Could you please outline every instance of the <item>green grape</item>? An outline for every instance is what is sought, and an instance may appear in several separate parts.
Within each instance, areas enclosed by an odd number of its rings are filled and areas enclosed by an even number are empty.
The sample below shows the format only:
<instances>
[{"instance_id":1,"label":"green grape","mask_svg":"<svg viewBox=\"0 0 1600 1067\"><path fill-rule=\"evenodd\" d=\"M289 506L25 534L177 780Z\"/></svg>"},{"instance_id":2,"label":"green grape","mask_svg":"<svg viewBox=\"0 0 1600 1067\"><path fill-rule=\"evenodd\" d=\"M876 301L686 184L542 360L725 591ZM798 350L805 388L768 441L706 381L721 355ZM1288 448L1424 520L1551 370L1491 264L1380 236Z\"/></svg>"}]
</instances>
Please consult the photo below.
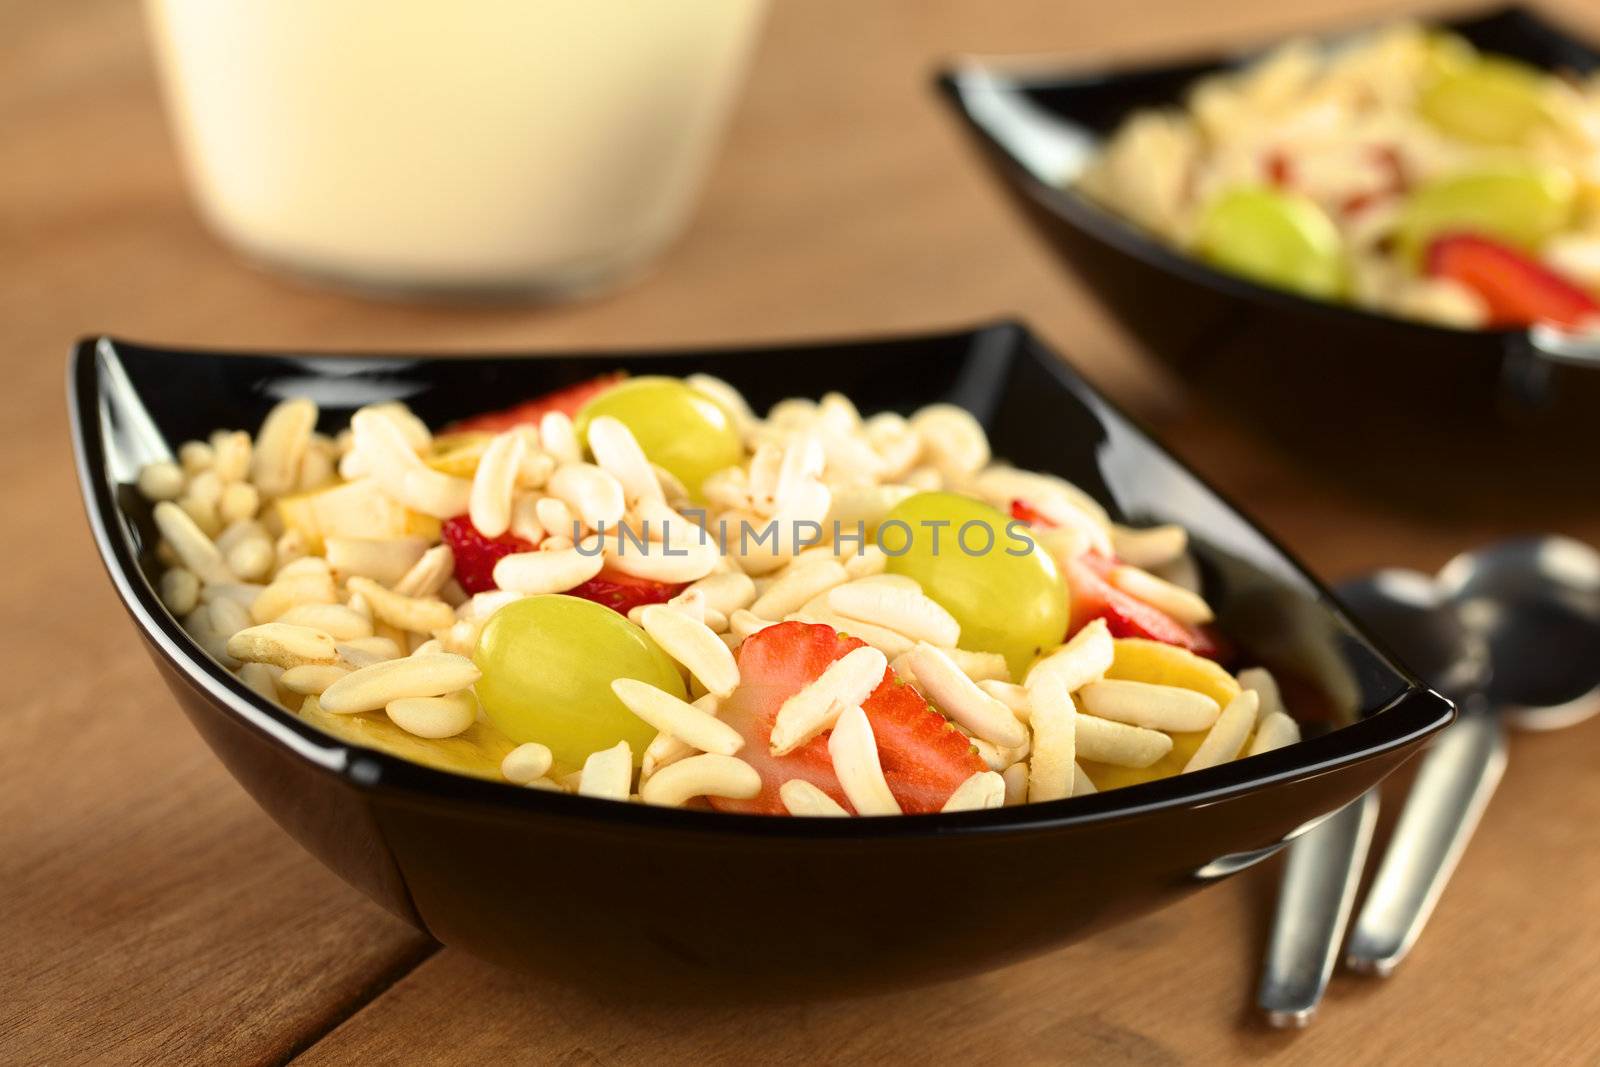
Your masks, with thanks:
<instances>
[{"instance_id":1,"label":"green grape","mask_svg":"<svg viewBox=\"0 0 1600 1067\"><path fill-rule=\"evenodd\" d=\"M1301 195L1260 187L1237 187L1224 192L1207 205L1198 222L1194 245L1199 255L1221 269L1267 285L1318 298L1336 298L1345 288L1345 273L1342 242L1336 226L1314 202Z\"/></svg>"},{"instance_id":2,"label":"green grape","mask_svg":"<svg viewBox=\"0 0 1600 1067\"><path fill-rule=\"evenodd\" d=\"M549 747L558 763L576 769L592 753L627 740L636 766L657 731L637 717L613 694L609 684L616 678L636 678L681 698L686 696L682 676L668 656L642 629L608 607L561 593L519 599L495 612L482 631L472 659L483 673L475 688L486 715L499 730L518 743L536 741Z\"/></svg>"},{"instance_id":3,"label":"green grape","mask_svg":"<svg viewBox=\"0 0 1600 1067\"><path fill-rule=\"evenodd\" d=\"M1530 250L1567 226L1575 209L1576 182L1565 169L1529 163L1500 165L1439 178L1415 190L1404 202L1396 228L1397 249L1409 263L1419 264L1433 238L1452 232L1472 232Z\"/></svg>"},{"instance_id":4,"label":"green grape","mask_svg":"<svg viewBox=\"0 0 1600 1067\"><path fill-rule=\"evenodd\" d=\"M595 398L578 413L576 427L580 440L586 440L588 423L596 416L607 415L618 419L629 427L648 458L677 477L696 498L705 478L716 471L743 462L744 450L735 423L726 410L707 396L675 378L648 376L630 379Z\"/></svg>"},{"instance_id":5,"label":"green grape","mask_svg":"<svg viewBox=\"0 0 1600 1067\"><path fill-rule=\"evenodd\" d=\"M891 510L878 530L878 542L888 556L887 571L916 579L925 593L953 615L961 627L960 648L1004 654L1015 677L1020 678L1039 651L1060 644L1068 624L1067 589L1054 560L1042 547L1034 546L1024 554L1012 555L1031 545L1008 533L1011 518L979 500L948 492L923 492L908 498Z\"/></svg>"},{"instance_id":6,"label":"green grape","mask_svg":"<svg viewBox=\"0 0 1600 1067\"><path fill-rule=\"evenodd\" d=\"M1545 77L1537 68L1500 56L1476 56L1469 60L1445 63L1437 75L1422 89L1417 102L1418 113L1439 131L1471 143L1494 146L1515 146L1525 144L1532 133L1552 127L1556 120Z\"/></svg>"}]
</instances>

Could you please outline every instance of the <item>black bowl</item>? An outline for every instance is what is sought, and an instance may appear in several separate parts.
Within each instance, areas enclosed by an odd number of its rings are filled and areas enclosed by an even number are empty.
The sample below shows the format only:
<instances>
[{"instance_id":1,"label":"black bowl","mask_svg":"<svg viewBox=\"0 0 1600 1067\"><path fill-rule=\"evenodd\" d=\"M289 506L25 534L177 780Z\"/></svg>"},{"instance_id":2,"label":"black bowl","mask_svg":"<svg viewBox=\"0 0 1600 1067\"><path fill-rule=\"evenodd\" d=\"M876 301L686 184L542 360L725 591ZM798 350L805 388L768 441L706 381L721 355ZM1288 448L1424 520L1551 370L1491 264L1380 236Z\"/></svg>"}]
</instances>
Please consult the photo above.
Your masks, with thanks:
<instances>
[{"instance_id":1,"label":"black bowl","mask_svg":"<svg viewBox=\"0 0 1600 1067\"><path fill-rule=\"evenodd\" d=\"M1451 706L1384 658L1294 561L1018 326L1005 323L958 334L745 350L450 358L245 355L166 350L102 338L80 343L69 375L75 444L87 514L109 575L184 712L245 788L296 840L380 904L444 942L496 961L571 979L681 996L717 992L787 996L890 987L968 973L1040 952L1155 907L1258 858L1377 782L1452 717ZM331 738L258 697L201 652L156 598L150 513L131 486L141 465L217 427L253 427L279 398L311 395L333 430L361 403L400 397L433 425L614 369L680 374L704 370L732 381L759 407L786 396L843 390L868 411L956 401L984 421L999 455L1071 478L1125 519L1182 522L1192 531L1219 623L1249 654L1295 680L1294 703L1334 730L1289 748L1178 778L1071 800L978 813L853 820L801 820L653 808L537 791L445 773Z\"/></svg>"},{"instance_id":2,"label":"black bowl","mask_svg":"<svg viewBox=\"0 0 1600 1067\"><path fill-rule=\"evenodd\" d=\"M1595 409L1600 396L1600 344L1571 341L1540 329L1466 331L1420 323L1267 287L1212 268L1082 194L1073 184L1102 142L1131 114L1145 108L1180 105L1197 78L1246 63L1255 53L1120 69L1051 66L1040 60L959 59L938 75L938 85L1015 201L1057 252L1147 347L1195 378L1215 384L1234 402L1247 398L1258 415L1281 416L1288 437L1305 436L1304 413L1319 406L1343 421L1383 411L1399 425L1453 413L1463 425L1489 417L1522 422L1529 408ZM1543 68L1588 73L1600 67L1600 53L1530 12L1512 8L1441 23L1486 51L1512 56Z\"/></svg>"}]
</instances>

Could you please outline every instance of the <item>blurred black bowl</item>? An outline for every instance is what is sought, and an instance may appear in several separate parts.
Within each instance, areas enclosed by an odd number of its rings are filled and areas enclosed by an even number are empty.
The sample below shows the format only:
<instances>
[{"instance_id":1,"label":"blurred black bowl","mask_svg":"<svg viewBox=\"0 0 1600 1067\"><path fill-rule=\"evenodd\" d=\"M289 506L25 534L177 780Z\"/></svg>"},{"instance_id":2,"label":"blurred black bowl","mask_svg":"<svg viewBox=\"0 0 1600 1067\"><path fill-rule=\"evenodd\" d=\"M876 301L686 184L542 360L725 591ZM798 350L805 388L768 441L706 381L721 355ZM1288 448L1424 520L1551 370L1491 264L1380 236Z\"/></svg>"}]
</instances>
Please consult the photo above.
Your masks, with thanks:
<instances>
[{"instance_id":1,"label":"blurred black bowl","mask_svg":"<svg viewBox=\"0 0 1600 1067\"><path fill-rule=\"evenodd\" d=\"M1453 458L1492 464L1509 456L1531 431L1541 438L1535 452L1547 457L1589 437L1572 415L1600 412L1600 345L1571 342L1537 329L1466 331L1423 324L1269 288L1214 269L1079 193L1073 183L1104 140L1130 114L1148 107L1180 104L1197 78L1244 63L1252 56L1234 56L1114 70L1052 67L1040 60L958 59L939 75L937 84L1014 200L1070 267L1146 347L1289 446L1312 454L1320 467L1377 478L1372 459L1418 449L1435 454L1447 441ZM1600 54L1532 13L1514 8L1442 23L1486 51L1514 56L1543 68L1588 73L1600 67ZM1403 466L1400 493L1416 489ZM1514 472L1526 461L1516 456L1503 465Z\"/></svg>"},{"instance_id":2,"label":"blurred black bowl","mask_svg":"<svg viewBox=\"0 0 1600 1067\"><path fill-rule=\"evenodd\" d=\"M1028 957L1151 909L1265 856L1291 836L1374 785L1452 717L1450 705L1386 659L1291 558L1018 326L1002 324L958 334L709 352L464 357L246 355L170 350L99 338L79 344L69 378L77 460L88 517L105 567L161 673L194 726L252 796L305 848L389 910L442 941L492 960L568 980L680 997L831 994L928 982ZM1070 800L984 812L874 819L782 819L614 803L453 775L333 738L254 694L195 645L158 600L150 510L132 487L141 466L218 427L254 427L279 398L309 395L321 405L324 431L341 427L360 404L402 398L433 426L615 369L676 374L707 370L735 384L757 405L840 389L870 412L950 401L970 409L989 430L997 455L1071 478L1123 518L1187 525L1222 629L1256 660L1278 670L1297 713L1333 730L1294 746L1188 775Z\"/></svg>"}]
</instances>

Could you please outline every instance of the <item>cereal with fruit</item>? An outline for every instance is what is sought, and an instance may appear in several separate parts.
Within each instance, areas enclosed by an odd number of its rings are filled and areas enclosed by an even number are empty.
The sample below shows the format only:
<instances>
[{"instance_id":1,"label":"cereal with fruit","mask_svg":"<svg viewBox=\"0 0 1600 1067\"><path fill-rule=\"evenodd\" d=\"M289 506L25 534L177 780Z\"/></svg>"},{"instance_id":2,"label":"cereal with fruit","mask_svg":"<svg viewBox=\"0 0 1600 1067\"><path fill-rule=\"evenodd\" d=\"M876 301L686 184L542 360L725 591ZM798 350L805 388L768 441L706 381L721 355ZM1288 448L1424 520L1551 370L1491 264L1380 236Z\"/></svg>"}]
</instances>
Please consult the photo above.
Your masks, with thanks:
<instances>
[{"instance_id":1,"label":"cereal with fruit","mask_svg":"<svg viewBox=\"0 0 1600 1067\"><path fill-rule=\"evenodd\" d=\"M863 417L844 395L783 400L761 418L720 379L609 376L433 431L399 402L362 407L335 437L318 432L319 409L306 398L280 402L255 434L225 429L140 472L139 489L154 505L163 601L197 643L256 693L336 737L448 771L605 799L733 812L823 817L971 810L1064 798L1210 767L1289 744L1300 736L1271 675L1259 667L1231 673L1181 527L1127 528L1071 483L994 460L984 429L967 411L948 405Z\"/></svg>"},{"instance_id":2,"label":"cereal with fruit","mask_svg":"<svg viewBox=\"0 0 1600 1067\"><path fill-rule=\"evenodd\" d=\"M1082 191L1161 238L1230 273L1304 296L1455 328L1496 329L1534 325L1585 332L1600 328L1600 77L1543 71L1508 57L1482 53L1460 36L1403 23L1324 46L1301 40L1279 47L1252 64L1203 79L1190 90L1183 107L1139 110L1120 126L1081 178Z\"/></svg>"}]
</instances>

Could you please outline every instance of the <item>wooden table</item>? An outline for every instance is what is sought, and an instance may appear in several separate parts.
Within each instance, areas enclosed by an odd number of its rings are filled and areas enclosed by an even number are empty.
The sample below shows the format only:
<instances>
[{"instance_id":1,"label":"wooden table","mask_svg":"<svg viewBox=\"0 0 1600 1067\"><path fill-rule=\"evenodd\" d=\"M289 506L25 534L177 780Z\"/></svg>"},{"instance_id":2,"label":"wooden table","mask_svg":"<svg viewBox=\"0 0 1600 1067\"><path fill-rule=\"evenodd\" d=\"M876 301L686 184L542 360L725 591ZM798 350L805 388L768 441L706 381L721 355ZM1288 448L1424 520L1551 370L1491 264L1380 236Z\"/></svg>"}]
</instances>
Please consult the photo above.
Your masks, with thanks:
<instances>
[{"instance_id":1,"label":"wooden table","mask_svg":"<svg viewBox=\"0 0 1600 1067\"><path fill-rule=\"evenodd\" d=\"M651 1014L498 971L402 927L314 862L258 811L176 714L96 563L80 512L66 439L61 370L69 342L87 332L223 345L480 349L705 342L921 329L1019 313L1329 578L1387 563L1430 567L1488 537L1547 527L1600 543L1600 502L1571 486L1508 497L1489 485L1464 500L1399 509L1268 448L1235 419L1190 398L1128 342L1004 204L926 88L930 63L949 52L1053 49L1103 58L1265 38L1328 16L1359 22L1400 8L1384 0L1093 3L1074 0L783 0L772 15L751 81L693 230L645 281L601 300L564 307L473 309L388 305L317 292L245 267L201 229L186 200L158 107L136 7L102 0L0 2L0 359L6 529L6 672L13 682L0 725L0 1062L522 1061L584 1063L1016 1060L1151 1064L1288 1056L1312 1062L1590 1061L1600 1052L1600 912L1596 911L1599 721L1559 737L1518 737L1505 783L1415 956L1388 982L1336 976L1322 1019L1301 1035L1260 1027L1248 1009L1277 873L1273 864L1084 944L966 983L842 1004ZM1567 16L1600 33L1600 18L1573 2Z\"/></svg>"}]
</instances>

